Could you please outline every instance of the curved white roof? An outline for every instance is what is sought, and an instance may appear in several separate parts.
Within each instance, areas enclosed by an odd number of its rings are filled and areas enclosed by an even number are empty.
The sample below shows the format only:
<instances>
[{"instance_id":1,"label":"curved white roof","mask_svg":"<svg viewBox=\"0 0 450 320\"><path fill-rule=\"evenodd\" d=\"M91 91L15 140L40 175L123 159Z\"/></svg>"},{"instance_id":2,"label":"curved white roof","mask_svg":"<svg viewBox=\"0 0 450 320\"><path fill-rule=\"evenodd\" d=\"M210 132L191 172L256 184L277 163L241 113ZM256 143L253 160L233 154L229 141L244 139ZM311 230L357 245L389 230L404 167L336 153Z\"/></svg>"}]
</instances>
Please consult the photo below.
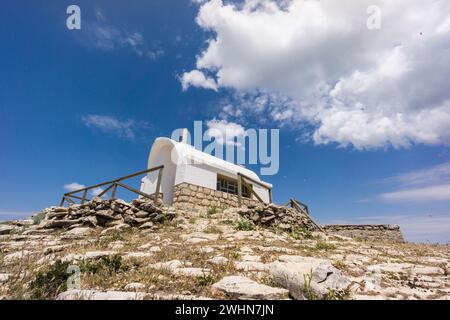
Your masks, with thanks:
<instances>
[{"instance_id":1,"label":"curved white roof","mask_svg":"<svg viewBox=\"0 0 450 320\"><path fill-rule=\"evenodd\" d=\"M160 150L167 147L172 149L171 159L174 164L188 163L189 164L200 164L213 167L227 173L232 176L237 176L237 172L249 177L271 188L273 186L266 182L261 181L256 173L246 168L229 162L198 150L189 144L178 142L166 137L158 137L154 142L151 149L148 166L150 167L154 165L154 162L157 157Z\"/></svg>"}]
</instances>

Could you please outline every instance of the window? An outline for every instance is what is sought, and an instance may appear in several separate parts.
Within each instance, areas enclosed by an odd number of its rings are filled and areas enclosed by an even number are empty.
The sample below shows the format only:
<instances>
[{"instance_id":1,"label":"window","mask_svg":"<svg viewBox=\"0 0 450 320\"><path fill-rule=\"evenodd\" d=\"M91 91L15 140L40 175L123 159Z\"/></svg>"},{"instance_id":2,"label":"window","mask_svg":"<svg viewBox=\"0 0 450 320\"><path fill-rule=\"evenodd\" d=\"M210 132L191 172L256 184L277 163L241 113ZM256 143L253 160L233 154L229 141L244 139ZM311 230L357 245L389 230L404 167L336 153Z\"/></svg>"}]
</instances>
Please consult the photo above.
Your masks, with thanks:
<instances>
[{"instance_id":1,"label":"window","mask_svg":"<svg viewBox=\"0 0 450 320\"><path fill-rule=\"evenodd\" d=\"M238 184L237 180L227 177L219 175L217 177L217 190L225 192L236 195L238 194ZM248 185L243 183L242 186L242 196L249 198L250 198L251 190L252 185Z\"/></svg>"}]
</instances>

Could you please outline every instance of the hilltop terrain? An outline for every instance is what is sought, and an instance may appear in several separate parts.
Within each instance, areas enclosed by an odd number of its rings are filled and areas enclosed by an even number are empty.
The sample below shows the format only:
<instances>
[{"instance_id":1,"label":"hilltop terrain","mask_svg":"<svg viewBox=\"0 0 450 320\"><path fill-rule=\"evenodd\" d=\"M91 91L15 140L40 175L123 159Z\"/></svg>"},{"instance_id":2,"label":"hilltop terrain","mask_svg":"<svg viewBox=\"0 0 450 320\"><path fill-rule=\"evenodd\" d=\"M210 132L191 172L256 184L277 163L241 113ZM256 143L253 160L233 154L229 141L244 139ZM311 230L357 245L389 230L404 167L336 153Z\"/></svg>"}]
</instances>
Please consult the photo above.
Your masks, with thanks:
<instances>
[{"instance_id":1,"label":"hilltop terrain","mask_svg":"<svg viewBox=\"0 0 450 320\"><path fill-rule=\"evenodd\" d=\"M5 299L252 299L450 299L450 247L446 245L434 245L364 241L320 231L302 217L293 220L287 207L273 207L242 209L212 209L202 213L177 209L149 201L135 200L131 203L120 200L107 200L95 199L90 203L68 207L52 207L28 220L0 224L0 298ZM284 222L271 223L270 211Z\"/></svg>"}]
</instances>

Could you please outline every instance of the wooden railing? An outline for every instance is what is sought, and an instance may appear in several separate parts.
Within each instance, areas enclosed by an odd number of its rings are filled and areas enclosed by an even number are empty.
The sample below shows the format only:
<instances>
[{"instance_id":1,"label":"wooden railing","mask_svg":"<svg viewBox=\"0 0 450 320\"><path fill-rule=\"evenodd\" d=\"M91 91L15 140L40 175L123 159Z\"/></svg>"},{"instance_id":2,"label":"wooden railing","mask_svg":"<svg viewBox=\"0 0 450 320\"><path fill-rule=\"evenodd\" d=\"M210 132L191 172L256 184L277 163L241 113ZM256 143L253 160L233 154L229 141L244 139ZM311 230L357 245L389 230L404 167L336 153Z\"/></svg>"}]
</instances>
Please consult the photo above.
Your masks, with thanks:
<instances>
[{"instance_id":1,"label":"wooden railing","mask_svg":"<svg viewBox=\"0 0 450 320\"><path fill-rule=\"evenodd\" d=\"M325 232L323 228L313 220L309 212L308 206L305 204L295 199L291 198L287 204L284 205L286 206L290 206L294 209L300 213L302 213L308 216L310 220L317 228L323 232Z\"/></svg>"},{"instance_id":2,"label":"wooden railing","mask_svg":"<svg viewBox=\"0 0 450 320\"><path fill-rule=\"evenodd\" d=\"M254 195L258 201L264 203L264 202L261 198L253 189L250 184L251 183L258 185L268 190L269 196L269 203L273 202L272 201L272 188L271 188L266 185L247 176L241 173L237 173L238 181L238 206L240 207L242 203L242 186L245 185L248 189L250 191L250 195Z\"/></svg>"},{"instance_id":3,"label":"wooden railing","mask_svg":"<svg viewBox=\"0 0 450 320\"><path fill-rule=\"evenodd\" d=\"M160 189L162 177L164 166L160 166L137 172L120 178L105 182L69 192L64 194L61 201L60 206L64 206L65 202L71 204L75 204L78 199L81 204L91 200L88 196L90 190L101 187L107 186L103 191L95 196L100 197L104 196L107 192L111 190L111 198L115 198L116 192L118 187L121 187L139 195L143 197L155 200L159 198L160 194ZM156 186L155 193L149 194L142 192L121 182L124 180L138 176L147 173L153 172L158 171L157 183Z\"/></svg>"}]
</instances>

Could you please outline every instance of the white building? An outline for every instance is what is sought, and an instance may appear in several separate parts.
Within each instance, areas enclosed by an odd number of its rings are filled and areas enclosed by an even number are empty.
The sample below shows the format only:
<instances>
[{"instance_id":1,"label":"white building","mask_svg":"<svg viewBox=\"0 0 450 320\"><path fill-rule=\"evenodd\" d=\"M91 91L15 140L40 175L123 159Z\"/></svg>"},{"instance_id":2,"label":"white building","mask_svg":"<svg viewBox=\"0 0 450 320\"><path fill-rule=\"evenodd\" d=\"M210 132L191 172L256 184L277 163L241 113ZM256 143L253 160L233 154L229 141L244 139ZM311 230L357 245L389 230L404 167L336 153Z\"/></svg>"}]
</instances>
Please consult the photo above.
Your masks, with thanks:
<instances>
[{"instance_id":1,"label":"white building","mask_svg":"<svg viewBox=\"0 0 450 320\"><path fill-rule=\"evenodd\" d=\"M272 184L261 181L257 174L250 170L198 150L185 142L177 142L169 138L159 137L154 142L148 158L148 169L163 165L164 167L162 175L160 191L163 195L163 201L168 204L175 205L182 202L193 207L228 207L238 205L238 180L243 181L241 183L242 204L248 204L253 201L271 202ZM148 194L152 194L156 192L158 172L150 173L142 179L141 191ZM242 180L239 179L239 175L243 176Z\"/></svg>"}]
</instances>

